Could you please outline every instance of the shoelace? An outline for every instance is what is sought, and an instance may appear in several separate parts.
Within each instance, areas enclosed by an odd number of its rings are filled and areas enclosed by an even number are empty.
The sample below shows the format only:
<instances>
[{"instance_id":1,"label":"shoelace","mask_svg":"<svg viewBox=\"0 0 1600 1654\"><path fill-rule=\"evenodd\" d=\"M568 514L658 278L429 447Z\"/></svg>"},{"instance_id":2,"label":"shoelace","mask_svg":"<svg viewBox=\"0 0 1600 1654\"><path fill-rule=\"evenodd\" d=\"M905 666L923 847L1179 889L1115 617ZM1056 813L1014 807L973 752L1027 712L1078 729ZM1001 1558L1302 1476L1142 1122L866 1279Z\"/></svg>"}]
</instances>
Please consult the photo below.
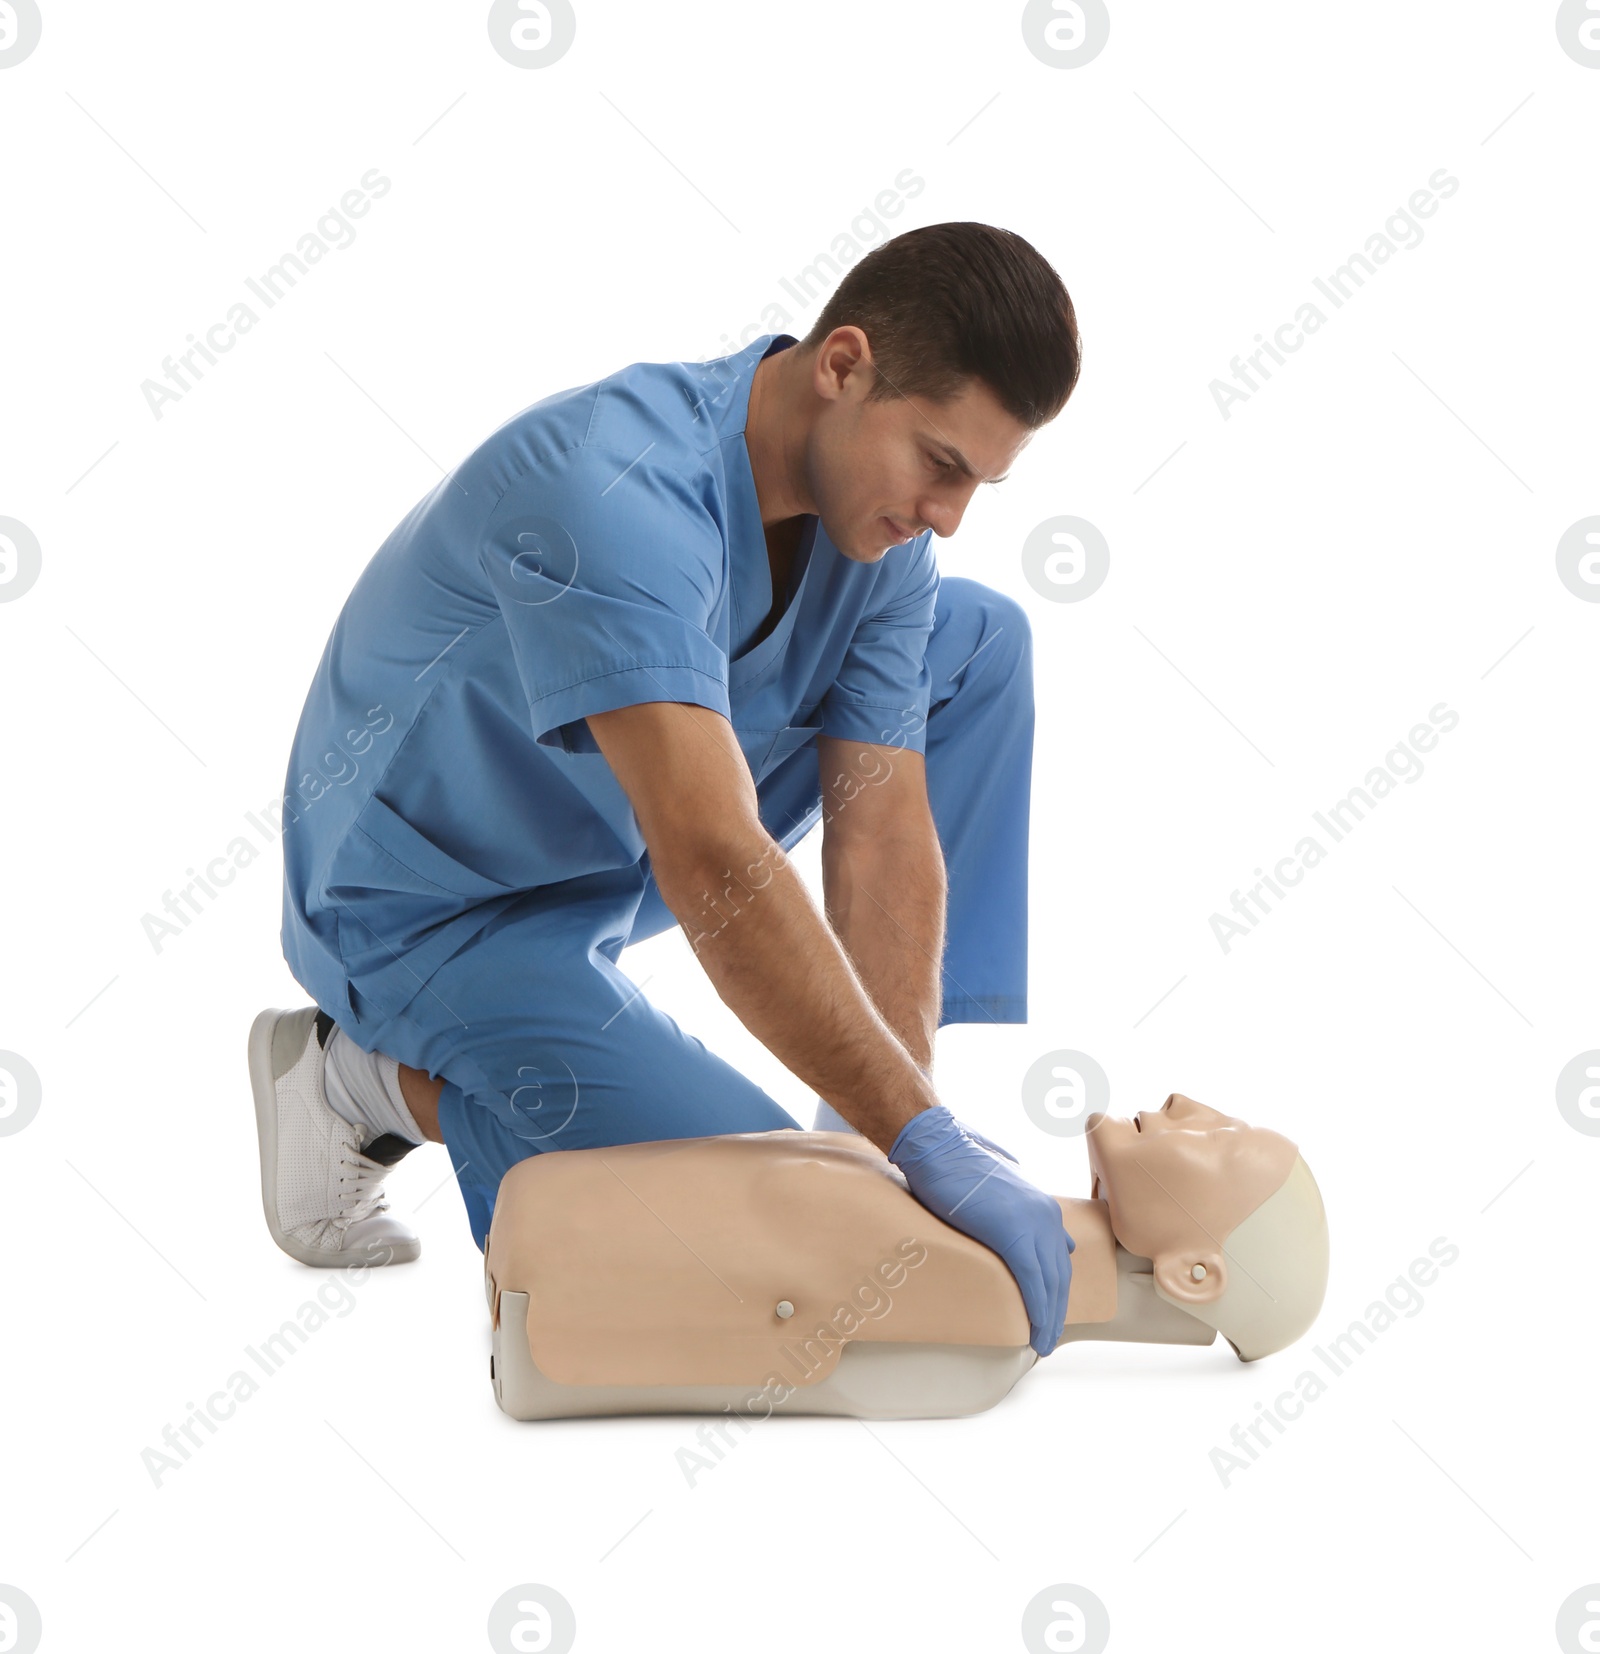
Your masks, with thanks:
<instances>
[{"instance_id":1,"label":"shoelace","mask_svg":"<svg viewBox=\"0 0 1600 1654\"><path fill-rule=\"evenodd\" d=\"M363 1218L387 1211L388 1207L381 1184L390 1168L355 1150L346 1152L340 1161L341 1173L339 1180L340 1213L337 1222L346 1227Z\"/></svg>"}]
</instances>

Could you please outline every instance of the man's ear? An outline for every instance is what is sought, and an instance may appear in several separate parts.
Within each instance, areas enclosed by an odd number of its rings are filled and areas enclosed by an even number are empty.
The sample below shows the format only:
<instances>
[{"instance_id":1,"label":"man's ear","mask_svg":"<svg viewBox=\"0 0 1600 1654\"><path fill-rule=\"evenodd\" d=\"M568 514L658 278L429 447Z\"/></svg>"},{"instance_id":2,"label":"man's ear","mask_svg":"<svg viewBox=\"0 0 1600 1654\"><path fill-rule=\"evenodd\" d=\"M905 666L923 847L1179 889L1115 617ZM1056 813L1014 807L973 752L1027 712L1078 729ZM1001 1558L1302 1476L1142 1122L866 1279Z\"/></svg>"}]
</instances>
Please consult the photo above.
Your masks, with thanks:
<instances>
[{"instance_id":1,"label":"man's ear","mask_svg":"<svg viewBox=\"0 0 1600 1654\"><path fill-rule=\"evenodd\" d=\"M835 329L819 344L814 369L814 391L825 400L839 400L847 394L847 383L853 374L859 379L864 371L867 375L869 385L872 368L871 349L864 331L852 325L845 325Z\"/></svg>"},{"instance_id":2,"label":"man's ear","mask_svg":"<svg viewBox=\"0 0 1600 1654\"><path fill-rule=\"evenodd\" d=\"M1221 1296L1227 1285L1227 1269L1219 1252L1187 1249L1180 1253L1168 1254L1153 1260L1154 1280L1162 1294L1181 1305L1210 1304Z\"/></svg>"}]
</instances>

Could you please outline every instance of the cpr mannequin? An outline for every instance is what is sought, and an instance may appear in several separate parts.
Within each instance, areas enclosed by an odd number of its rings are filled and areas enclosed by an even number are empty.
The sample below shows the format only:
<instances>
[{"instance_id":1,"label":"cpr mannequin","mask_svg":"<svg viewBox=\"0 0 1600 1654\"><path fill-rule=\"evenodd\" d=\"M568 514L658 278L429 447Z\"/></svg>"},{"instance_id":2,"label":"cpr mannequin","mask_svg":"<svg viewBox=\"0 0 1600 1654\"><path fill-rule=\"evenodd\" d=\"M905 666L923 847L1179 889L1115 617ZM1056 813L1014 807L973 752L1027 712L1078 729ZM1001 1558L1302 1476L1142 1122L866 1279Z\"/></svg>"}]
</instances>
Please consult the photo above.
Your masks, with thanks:
<instances>
[{"instance_id":1,"label":"cpr mannequin","mask_svg":"<svg viewBox=\"0 0 1600 1654\"><path fill-rule=\"evenodd\" d=\"M854 1133L778 1131L537 1154L510 1169L501 1184L485 1256L495 1394L502 1409L520 1419L643 1413L829 1414L877 1419L968 1415L995 1405L1036 1362L1021 1294L999 1255L934 1216L911 1195L900 1173L871 1141ZM1220 1332L1241 1360L1253 1360L1289 1345L1313 1324L1325 1290L1329 1244L1323 1203L1307 1165L1289 1140L1176 1095L1132 1120L1090 1115L1091 1199L1058 1198L1076 1250L1062 1342L1089 1339L1204 1345Z\"/></svg>"}]
</instances>

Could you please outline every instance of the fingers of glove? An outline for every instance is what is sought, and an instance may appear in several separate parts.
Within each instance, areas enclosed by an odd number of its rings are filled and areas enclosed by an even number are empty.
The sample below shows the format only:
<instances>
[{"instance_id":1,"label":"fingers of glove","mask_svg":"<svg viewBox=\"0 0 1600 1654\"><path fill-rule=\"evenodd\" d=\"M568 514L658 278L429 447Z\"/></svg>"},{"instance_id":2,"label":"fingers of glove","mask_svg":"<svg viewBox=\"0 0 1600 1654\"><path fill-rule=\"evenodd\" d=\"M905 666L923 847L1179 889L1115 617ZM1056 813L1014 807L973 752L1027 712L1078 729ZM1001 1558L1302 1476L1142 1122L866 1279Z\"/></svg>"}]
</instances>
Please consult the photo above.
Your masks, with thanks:
<instances>
[{"instance_id":1,"label":"fingers of glove","mask_svg":"<svg viewBox=\"0 0 1600 1654\"><path fill-rule=\"evenodd\" d=\"M1051 1293L1039 1263L1036 1249L1031 1237L1024 1235L1004 1249L1001 1254L1018 1285L1030 1325L1030 1345L1043 1357L1053 1346L1057 1335L1050 1330Z\"/></svg>"},{"instance_id":2,"label":"fingers of glove","mask_svg":"<svg viewBox=\"0 0 1600 1654\"><path fill-rule=\"evenodd\" d=\"M1049 1336L1043 1347L1037 1340L1034 1346L1042 1356L1050 1353L1059 1341L1064 1327L1071 1274L1070 1257L1054 1234L1045 1233L1037 1237L1041 1275L1049 1294Z\"/></svg>"},{"instance_id":3,"label":"fingers of glove","mask_svg":"<svg viewBox=\"0 0 1600 1654\"><path fill-rule=\"evenodd\" d=\"M1070 1238L1059 1220L1059 1208L1051 1197L1044 1197L1040 1204L1037 1226L1033 1233L1041 1275L1049 1295L1049 1317L1053 1332L1050 1342L1051 1349L1059 1339L1064 1326L1071 1278Z\"/></svg>"},{"instance_id":4,"label":"fingers of glove","mask_svg":"<svg viewBox=\"0 0 1600 1654\"><path fill-rule=\"evenodd\" d=\"M1031 1314L1030 1345L1042 1359L1051 1353L1059 1339L1061 1328L1055 1317L1055 1307L1057 1300L1056 1284L1051 1280L1042 1245L1036 1236L1034 1242L1043 1296L1042 1304Z\"/></svg>"},{"instance_id":5,"label":"fingers of glove","mask_svg":"<svg viewBox=\"0 0 1600 1654\"><path fill-rule=\"evenodd\" d=\"M1031 1220L1022 1234L1007 1248L1000 1249L1015 1274L1019 1265L1014 1260L1026 1257L1032 1266L1025 1271L1037 1282L1037 1296L1030 1297L1027 1288L1022 1288L1030 1322L1030 1344L1042 1358L1051 1353L1059 1341L1064 1326L1071 1265L1065 1246L1065 1236L1054 1201L1034 1191L1037 1199L1028 1215Z\"/></svg>"},{"instance_id":6,"label":"fingers of glove","mask_svg":"<svg viewBox=\"0 0 1600 1654\"><path fill-rule=\"evenodd\" d=\"M1058 1342L1063 1333L1070 1296L1072 1273L1071 1259L1069 1255L1060 1258L1060 1270L1057 1281L1058 1295L1058 1302L1053 1314L1053 1324L1056 1329L1056 1338Z\"/></svg>"},{"instance_id":7,"label":"fingers of glove","mask_svg":"<svg viewBox=\"0 0 1600 1654\"><path fill-rule=\"evenodd\" d=\"M989 1159L990 1176L981 1185L961 1179L942 1180L934 1187L915 1191L937 1215L997 1252L1016 1280L1030 1324L1030 1344L1041 1356L1049 1354L1058 1342L1065 1317L1066 1275L1070 1267L1058 1203Z\"/></svg>"},{"instance_id":8,"label":"fingers of glove","mask_svg":"<svg viewBox=\"0 0 1600 1654\"><path fill-rule=\"evenodd\" d=\"M1065 1319L1072 1242L1065 1229L1059 1203L1001 1160L978 1148L965 1128L941 1143L935 1153L921 1160L908 1160L905 1170L913 1194L946 1222L988 1245L1006 1262L1018 1284L1030 1324L1030 1343L1043 1356L1057 1344Z\"/></svg>"}]
</instances>

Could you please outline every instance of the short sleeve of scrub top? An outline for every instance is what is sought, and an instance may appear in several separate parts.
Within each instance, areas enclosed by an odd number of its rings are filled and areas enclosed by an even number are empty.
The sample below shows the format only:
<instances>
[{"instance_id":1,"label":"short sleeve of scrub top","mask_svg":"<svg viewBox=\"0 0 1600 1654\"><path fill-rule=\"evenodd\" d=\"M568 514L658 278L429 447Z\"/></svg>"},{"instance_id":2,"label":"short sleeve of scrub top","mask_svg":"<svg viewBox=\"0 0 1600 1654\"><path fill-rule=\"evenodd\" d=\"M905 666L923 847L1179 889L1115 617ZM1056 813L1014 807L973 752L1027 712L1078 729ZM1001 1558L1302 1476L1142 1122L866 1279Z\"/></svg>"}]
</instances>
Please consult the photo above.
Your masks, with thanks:
<instances>
[{"instance_id":1,"label":"short sleeve of scrub top","mask_svg":"<svg viewBox=\"0 0 1600 1654\"><path fill-rule=\"evenodd\" d=\"M925 660L926 646L932 629L940 576L932 548L930 529L915 539L903 576L882 603L864 615L856 627L837 676L821 703L822 732L830 736L924 753L932 680Z\"/></svg>"},{"instance_id":2,"label":"short sleeve of scrub top","mask_svg":"<svg viewBox=\"0 0 1600 1654\"><path fill-rule=\"evenodd\" d=\"M584 720L588 715L648 701L692 702L730 716L727 658L712 636L712 623L725 582L725 548L718 526L690 483L670 467L586 444L541 462L534 473L509 485L487 523L478 555L506 623L515 663L527 699L533 736L540 744L571 752L598 751Z\"/></svg>"}]
</instances>

